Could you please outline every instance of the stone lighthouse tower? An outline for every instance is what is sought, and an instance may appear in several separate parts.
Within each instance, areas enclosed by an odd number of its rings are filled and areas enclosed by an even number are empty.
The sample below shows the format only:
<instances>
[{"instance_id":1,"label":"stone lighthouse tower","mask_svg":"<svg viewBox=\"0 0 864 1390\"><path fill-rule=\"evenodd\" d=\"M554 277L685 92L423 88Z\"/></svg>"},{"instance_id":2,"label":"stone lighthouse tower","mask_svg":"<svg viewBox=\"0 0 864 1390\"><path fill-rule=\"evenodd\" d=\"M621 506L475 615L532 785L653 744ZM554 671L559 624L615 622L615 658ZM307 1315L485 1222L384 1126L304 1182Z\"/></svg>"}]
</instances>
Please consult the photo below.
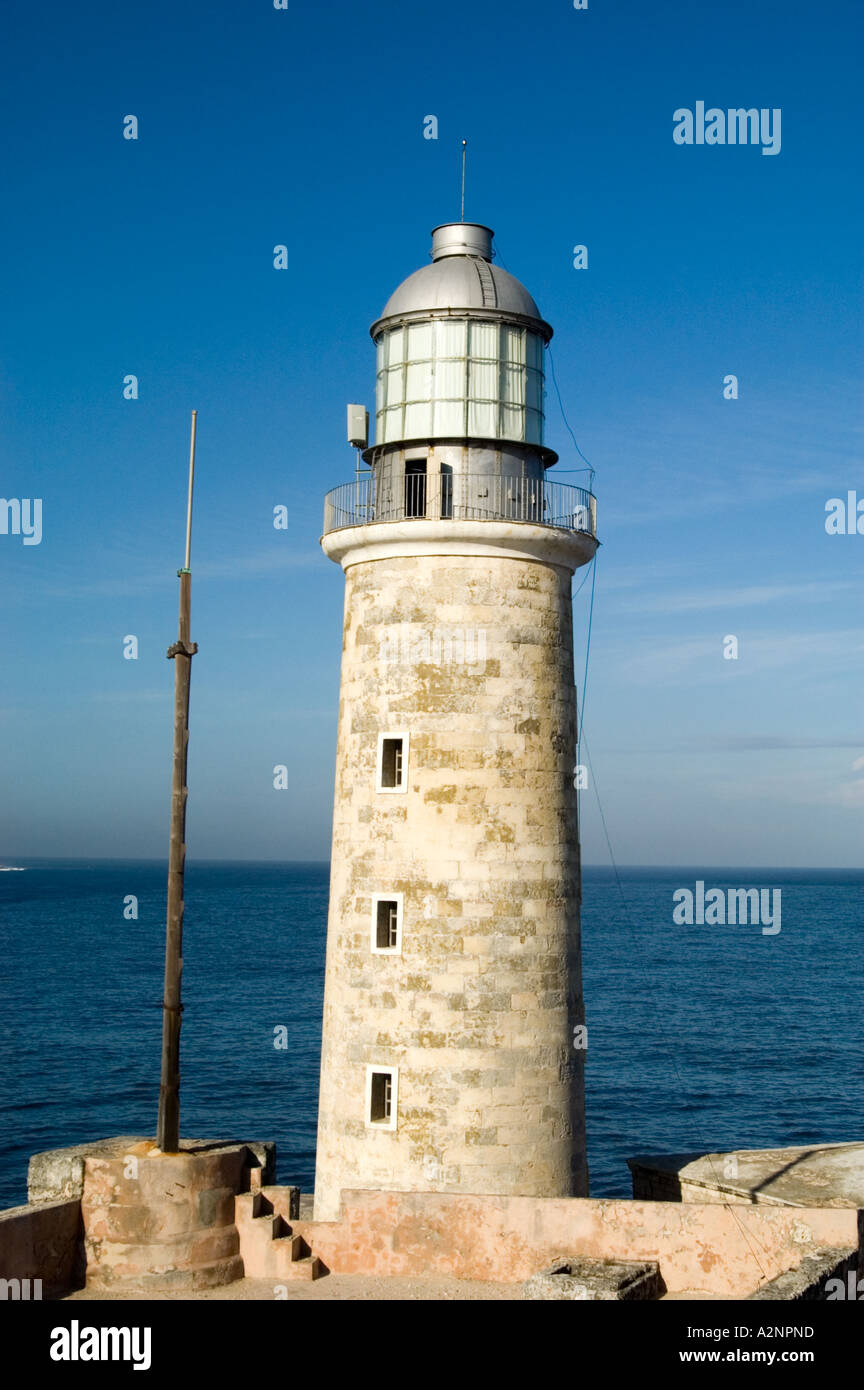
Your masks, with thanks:
<instances>
[{"instance_id":1,"label":"stone lighthouse tower","mask_svg":"<svg viewBox=\"0 0 864 1390\"><path fill-rule=\"evenodd\" d=\"M371 471L327 494L322 547L345 571L346 585L326 970L315 1203L316 1219L336 1219L343 1188L562 1196L587 1195L582 1055L574 1046L574 1027L583 1021L580 955L580 864L574 776L576 723L570 579L596 552L594 497L546 476L557 457L543 442L544 352L553 332L525 287L492 262L492 231L462 221L433 230L432 260L397 287L370 332L377 348L376 441L362 456Z\"/></svg>"}]
</instances>

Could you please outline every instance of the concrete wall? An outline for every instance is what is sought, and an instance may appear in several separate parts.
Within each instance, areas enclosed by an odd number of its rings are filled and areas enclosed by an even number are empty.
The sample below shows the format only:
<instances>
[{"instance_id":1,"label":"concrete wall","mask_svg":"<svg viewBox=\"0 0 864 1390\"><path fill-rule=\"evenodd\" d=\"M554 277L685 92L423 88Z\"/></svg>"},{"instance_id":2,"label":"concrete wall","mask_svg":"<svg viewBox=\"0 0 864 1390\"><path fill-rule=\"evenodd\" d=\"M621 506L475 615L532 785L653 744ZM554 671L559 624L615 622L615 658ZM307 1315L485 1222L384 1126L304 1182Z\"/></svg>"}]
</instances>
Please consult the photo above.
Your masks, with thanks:
<instances>
[{"instance_id":1,"label":"concrete wall","mask_svg":"<svg viewBox=\"0 0 864 1390\"><path fill-rule=\"evenodd\" d=\"M582 1055L572 1047L572 1027L582 1021L577 807L573 779L575 738L570 571L561 565L489 554L400 554L347 568L325 995L315 1208L318 1219L335 1219L343 1187L568 1195L586 1193ZM399 1067L396 1129L373 1128L366 1124L366 1064ZM377 892L403 896L402 952L400 956L374 955L369 947L372 897ZM410 736L407 792L376 792L377 735L405 729ZM442 653L417 657L425 637L468 630L472 661ZM511 526L507 544L519 544L519 526Z\"/></svg>"},{"instance_id":2,"label":"concrete wall","mask_svg":"<svg viewBox=\"0 0 864 1390\"><path fill-rule=\"evenodd\" d=\"M57 1295L83 1283L83 1272L81 1256L81 1216L80 1201L75 1198L27 1205L0 1211L0 1280L42 1280L41 1294L43 1298Z\"/></svg>"},{"instance_id":3,"label":"concrete wall","mask_svg":"<svg viewBox=\"0 0 864 1390\"><path fill-rule=\"evenodd\" d=\"M626 1261L657 1260L669 1292L701 1292L727 1297L747 1297L760 1286L826 1248L853 1249L858 1243L858 1213L850 1209L738 1207L609 1200L344 1192L344 1217L335 1223L293 1221L292 1225L331 1272L385 1275L448 1275L456 1278L519 1282L567 1255Z\"/></svg>"},{"instance_id":4,"label":"concrete wall","mask_svg":"<svg viewBox=\"0 0 864 1390\"><path fill-rule=\"evenodd\" d=\"M752 1205L755 1199L747 1193L730 1190L729 1186L716 1183L711 1186L687 1180L678 1174L652 1169L632 1166L633 1188L633 1199L663 1202L741 1204ZM769 1195L759 1199L769 1205L774 1201Z\"/></svg>"}]
</instances>

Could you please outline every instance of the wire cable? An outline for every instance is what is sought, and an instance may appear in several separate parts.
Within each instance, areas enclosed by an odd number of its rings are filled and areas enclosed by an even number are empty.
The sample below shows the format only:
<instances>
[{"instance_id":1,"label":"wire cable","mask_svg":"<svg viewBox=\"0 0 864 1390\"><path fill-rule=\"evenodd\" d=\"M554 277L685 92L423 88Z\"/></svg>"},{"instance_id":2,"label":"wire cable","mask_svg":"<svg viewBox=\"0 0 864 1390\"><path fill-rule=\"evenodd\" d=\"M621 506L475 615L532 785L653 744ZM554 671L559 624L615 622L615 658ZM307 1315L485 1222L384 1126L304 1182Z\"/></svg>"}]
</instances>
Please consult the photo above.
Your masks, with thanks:
<instances>
[{"instance_id":1,"label":"wire cable","mask_svg":"<svg viewBox=\"0 0 864 1390\"><path fill-rule=\"evenodd\" d=\"M555 389L563 421L578 454L584 461L590 474L590 485L589 490L593 490L593 484L596 470L581 449L570 425L565 411L555 369L554 359L551 348L547 344L547 354L549 359L552 379ZM586 469L561 470L561 471L584 472Z\"/></svg>"}]
</instances>

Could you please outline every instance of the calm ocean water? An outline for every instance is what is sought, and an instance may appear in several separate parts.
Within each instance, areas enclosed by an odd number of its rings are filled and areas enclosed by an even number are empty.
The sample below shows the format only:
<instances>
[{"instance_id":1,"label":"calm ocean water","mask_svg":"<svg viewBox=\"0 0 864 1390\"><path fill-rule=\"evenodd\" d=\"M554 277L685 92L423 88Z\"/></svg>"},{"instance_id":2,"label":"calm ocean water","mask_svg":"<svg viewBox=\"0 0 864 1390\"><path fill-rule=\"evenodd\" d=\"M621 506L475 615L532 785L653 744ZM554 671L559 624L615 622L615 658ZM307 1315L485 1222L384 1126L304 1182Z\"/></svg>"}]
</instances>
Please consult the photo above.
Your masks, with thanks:
<instances>
[{"instance_id":1,"label":"calm ocean water","mask_svg":"<svg viewBox=\"0 0 864 1390\"><path fill-rule=\"evenodd\" d=\"M864 872L624 869L625 909L610 870L586 869L584 876L584 970L589 1032L587 1111L593 1195L630 1195L626 1157L641 1153L820 1143L861 1138L864 1112ZM166 867L156 862L21 860L25 873L0 873L0 946L2 950L0 1208L26 1201L26 1166L31 1152L121 1133L154 1133L158 1092ZM184 1135L273 1139L277 1143L279 1180L312 1187L328 881L326 864L189 863L187 871L182 1058ZM765 937L758 927L674 926L671 893L699 876L711 887L781 887L782 931ZM138 896L139 920L123 920L124 897ZM274 1027L288 1028L289 1050L274 1049Z\"/></svg>"}]
</instances>

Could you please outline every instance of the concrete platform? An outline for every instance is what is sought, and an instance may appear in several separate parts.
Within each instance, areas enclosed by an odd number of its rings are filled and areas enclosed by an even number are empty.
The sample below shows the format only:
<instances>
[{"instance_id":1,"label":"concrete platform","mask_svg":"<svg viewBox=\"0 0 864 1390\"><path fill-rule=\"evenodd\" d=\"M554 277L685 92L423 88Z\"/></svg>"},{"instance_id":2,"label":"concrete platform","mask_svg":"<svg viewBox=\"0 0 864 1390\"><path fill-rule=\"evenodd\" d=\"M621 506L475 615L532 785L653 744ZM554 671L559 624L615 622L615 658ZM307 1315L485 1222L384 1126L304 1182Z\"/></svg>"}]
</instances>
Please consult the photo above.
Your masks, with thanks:
<instances>
[{"instance_id":1,"label":"concrete platform","mask_svg":"<svg viewBox=\"0 0 864 1390\"><path fill-rule=\"evenodd\" d=\"M111 1291L80 1289L67 1295L64 1301L82 1302L142 1300L162 1301L176 1299L187 1301L463 1301L517 1301L523 1299L520 1285L437 1277L398 1277L388 1278L358 1275L330 1275L324 1279L275 1285L272 1280L243 1278L229 1285L203 1290L190 1290L179 1294L133 1286Z\"/></svg>"},{"instance_id":2,"label":"concrete platform","mask_svg":"<svg viewBox=\"0 0 864 1390\"><path fill-rule=\"evenodd\" d=\"M38 1278L45 1298L58 1297L88 1281L76 1298L207 1297L234 1299L520 1299L521 1284L564 1260L572 1281L575 1264L649 1265L657 1269L668 1298L820 1300L830 1278L864 1276L858 1253L864 1248L864 1144L854 1143L725 1153L643 1156L630 1161L637 1196L632 1200L344 1190L338 1221L309 1220L297 1188L272 1184L273 1145L186 1140L179 1155L159 1154L152 1141L129 1136L33 1156L29 1205L0 1213L0 1276L15 1285Z\"/></svg>"},{"instance_id":3,"label":"concrete platform","mask_svg":"<svg viewBox=\"0 0 864 1390\"><path fill-rule=\"evenodd\" d=\"M748 1149L725 1152L639 1156L629 1159L635 1199L695 1203L728 1203L827 1208L864 1208L864 1143L847 1143L758 1150Z\"/></svg>"}]
</instances>

